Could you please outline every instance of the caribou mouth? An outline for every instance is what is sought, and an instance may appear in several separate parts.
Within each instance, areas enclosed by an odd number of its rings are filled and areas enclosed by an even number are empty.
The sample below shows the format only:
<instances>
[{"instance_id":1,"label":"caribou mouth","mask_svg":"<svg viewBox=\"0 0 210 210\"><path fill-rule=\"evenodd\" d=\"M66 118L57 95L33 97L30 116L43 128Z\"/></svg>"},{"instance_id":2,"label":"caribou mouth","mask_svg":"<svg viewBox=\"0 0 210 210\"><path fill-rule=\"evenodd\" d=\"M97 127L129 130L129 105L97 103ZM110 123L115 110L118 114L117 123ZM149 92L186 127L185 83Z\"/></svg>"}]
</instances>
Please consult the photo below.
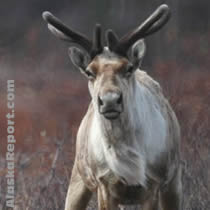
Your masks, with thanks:
<instances>
[{"instance_id":1,"label":"caribou mouth","mask_svg":"<svg viewBox=\"0 0 210 210\"><path fill-rule=\"evenodd\" d=\"M101 113L105 118L109 120L113 120L118 118L120 114L120 112L113 110L109 111L108 111Z\"/></svg>"}]
</instances>

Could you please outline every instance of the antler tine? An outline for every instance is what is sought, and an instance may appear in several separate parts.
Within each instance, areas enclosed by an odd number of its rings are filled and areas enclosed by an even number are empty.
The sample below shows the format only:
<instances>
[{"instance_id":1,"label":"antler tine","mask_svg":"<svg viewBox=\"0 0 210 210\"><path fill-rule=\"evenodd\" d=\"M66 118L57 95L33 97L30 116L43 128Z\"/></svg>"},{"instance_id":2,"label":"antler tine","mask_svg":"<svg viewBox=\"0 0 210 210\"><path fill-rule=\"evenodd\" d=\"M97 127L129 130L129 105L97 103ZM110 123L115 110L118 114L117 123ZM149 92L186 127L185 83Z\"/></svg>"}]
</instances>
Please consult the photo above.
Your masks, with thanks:
<instances>
[{"instance_id":1,"label":"antler tine","mask_svg":"<svg viewBox=\"0 0 210 210\"><path fill-rule=\"evenodd\" d=\"M96 57L94 56L102 52L103 51L102 38L102 33L101 26L100 24L96 24L95 29L93 36L93 45L91 53L91 57L93 57L91 58Z\"/></svg>"},{"instance_id":2,"label":"antler tine","mask_svg":"<svg viewBox=\"0 0 210 210\"><path fill-rule=\"evenodd\" d=\"M115 47L114 51L120 54L126 55L127 51L136 41L149 35L156 32L166 24L170 17L170 11L168 6L164 4L159 7L148 17L140 26L130 33L121 38L118 45Z\"/></svg>"},{"instance_id":3,"label":"antler tine","mask_svg":"<svg viewBox=\"0 0 210 210\"><path fill-rule=\"evenodd\" d=\"M65 35L69 37L71 39L68 41L72 41L78 44L82 47L89 53L91 53L92 47L92 43L88 38L76 31L71 29L64 24L57 18L49 12L44 12L43 15L43 19L50 24L59 30Z\"/></svg>"},{"instance_id":4,"label":"antler tine","mask_svg":"<svg viewBox=\"0 0 210 210\"><path fill-rule=\"evenodd\" d=\"M170 18L171 15L170 10L167 5L163 5L166 6L165 9L163 7L161 12L160 10L160 15L163 16L158 19L160 20L157 20L157 21L153 23L153 25L149 30L145 32L145 36L147 36L154 33L160 29L167 23ZM162 15L161 13L162 11Z\"/></svg>"},{"instance_id":5,"label":"antler tine","mask_svg":"<svg viewBox=\"0 0 210 210\"><path fill-rule=\"evenodd\" d=\"M115 48L119 43L119 39L115 33L110 29L108 29L106 33L106 38L107 44L110 50L113 51Z\"/></svg>"}]
</instances>

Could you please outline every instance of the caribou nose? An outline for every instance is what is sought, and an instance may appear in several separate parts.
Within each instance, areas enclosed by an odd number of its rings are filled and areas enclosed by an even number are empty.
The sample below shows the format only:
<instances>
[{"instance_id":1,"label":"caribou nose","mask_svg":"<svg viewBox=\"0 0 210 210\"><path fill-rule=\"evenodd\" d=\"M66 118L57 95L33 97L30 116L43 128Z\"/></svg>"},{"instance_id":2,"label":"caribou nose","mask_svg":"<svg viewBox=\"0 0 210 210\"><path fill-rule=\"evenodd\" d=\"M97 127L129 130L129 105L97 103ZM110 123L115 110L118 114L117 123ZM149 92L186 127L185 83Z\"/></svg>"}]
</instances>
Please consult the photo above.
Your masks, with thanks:
<instances>
[{"instance_id":1,"label":"caribou nose","mask_svg":"<svg viewBox=\"0 0 210 210\"><path fill-rule=\"evenodd\" d=\"M120 105L122 102L122 94L120 93L110 93L110 92L102 96L99 96L99 104L100 106L104 106L108 107L106 106Z\"/></svg>"},{"instance_id":2,"label":"caribou nose","mask_svg":"<svg viewBox=\"0 0 210 210\"><path fill-rule=\"evenodd\" d=\"M101 114L102 114L107 118L112 119L117 118L122 111L122 108L123 98L121 93L111 92L109 92L103 95L98 97L99 110Z\"/></svg>"}]
</instances>

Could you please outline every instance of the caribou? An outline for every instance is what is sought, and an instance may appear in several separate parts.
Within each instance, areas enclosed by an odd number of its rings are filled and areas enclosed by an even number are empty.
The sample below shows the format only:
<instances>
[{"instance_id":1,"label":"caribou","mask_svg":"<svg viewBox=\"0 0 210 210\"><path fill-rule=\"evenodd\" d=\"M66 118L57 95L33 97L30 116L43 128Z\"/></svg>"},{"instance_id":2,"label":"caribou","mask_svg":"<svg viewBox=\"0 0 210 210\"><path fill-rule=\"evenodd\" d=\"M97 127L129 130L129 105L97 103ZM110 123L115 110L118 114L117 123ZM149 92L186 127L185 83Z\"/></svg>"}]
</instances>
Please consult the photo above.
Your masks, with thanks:
<instances>
[{"instance_id":1,"label":"caribou","mask_svg":"<svg viewBox=\"0 0 210 210\"><path fill-rule=\"evenodd\" d=\"M180 156L180 127L177 119L159 84L144 71L140 69L146 49L144 38L158 31L168 22L170 15L170 9L165 3L156 9L145 21L120 39L113 30L107 30L105 36L105 46L102 40L102 30L100 25L96 24L92 40L67 26L49 12L43 12L43 18L48 24L48 28L57 37L75 45L69 48L69 55L73 64L87 77L89 92L91 96L91 101L77 133L76 154L65 204L65 210L85 210L93 193L97 192L98 210L115 210L125 205L140 205L142 210L152 210L156 209L169 210L182 210L182 190Z\"/></svg>"}]
</instances>

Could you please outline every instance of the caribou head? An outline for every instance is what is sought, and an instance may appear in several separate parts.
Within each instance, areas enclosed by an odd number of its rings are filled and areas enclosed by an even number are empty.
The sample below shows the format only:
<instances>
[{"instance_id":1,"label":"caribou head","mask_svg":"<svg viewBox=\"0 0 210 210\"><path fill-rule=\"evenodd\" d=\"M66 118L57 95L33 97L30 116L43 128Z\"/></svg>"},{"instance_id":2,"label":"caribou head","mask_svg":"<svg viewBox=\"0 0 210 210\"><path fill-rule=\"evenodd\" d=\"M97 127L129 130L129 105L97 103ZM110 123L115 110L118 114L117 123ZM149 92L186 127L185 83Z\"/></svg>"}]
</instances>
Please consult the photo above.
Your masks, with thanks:
<instances>
[{"instance_id":1,"label":"caribou head","mask_svg":"<svg viewBox=\"0 0 210 210\"><path fill-rule=\"evenodd\" d=\"M69 47L69 55L74 65L79 68L82 73L89 79L89 89L95 109L104 117L109 120L117 119L123 112L128 102L132 103L132 95L135 90L135 81L134 72L140 67L145 51L145 44L143 38L156 32L166 24L170 16L168 5L162 5L156 9L141 25L126 35L119 39L115 33L111 30L106 31L106 46L105 48L102 42L102 36L101 27L98 23L95 28L92 41L88 39L88 38L63 24L60 20L48 12L44 12L43 15L44 20L48 22L48 28L54 35L61 39L74 44L76 44L81 48L75 47Z\"/></svg>"}]
</instances>

